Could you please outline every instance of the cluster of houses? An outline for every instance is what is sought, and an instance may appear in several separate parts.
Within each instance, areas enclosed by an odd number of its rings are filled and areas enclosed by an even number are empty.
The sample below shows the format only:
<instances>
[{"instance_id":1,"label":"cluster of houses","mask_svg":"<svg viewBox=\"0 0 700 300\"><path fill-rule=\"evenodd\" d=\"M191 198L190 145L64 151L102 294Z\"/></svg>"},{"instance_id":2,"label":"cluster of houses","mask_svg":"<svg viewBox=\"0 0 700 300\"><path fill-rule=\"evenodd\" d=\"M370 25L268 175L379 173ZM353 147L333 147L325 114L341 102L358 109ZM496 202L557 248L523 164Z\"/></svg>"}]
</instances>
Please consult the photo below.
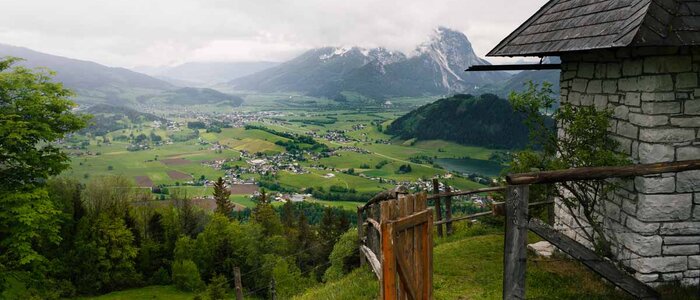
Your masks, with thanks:
<instances>
[{"instance_id":1,"label":"cluster of houses","mask_svg":"<svg viewBox=\"0 0 700 300\"><path fill-rule=\"evenodd\" d=\"M362 154L371 154L371 152L365 149L357 147L351 146L342 146L337 149L339 151L345 151L354 152Z\"/></svg>"},{"instance_id":2,"label":"cluster of houses","mask_svg":"<svg viewBox=\"0 0 700 300\"><path fill-rule=\"evenodd\" d=\"M241 154L242 158L247 160L248 166L239 168L238 171L242 173L269 174L275 174L280 171L287 171L294 174L303 174L308 173L298 162L296 155L285 152L272 155L267 155L256 157L257 156L252 156L246 151L242 151Z\"/></svg>"}]
</instances>

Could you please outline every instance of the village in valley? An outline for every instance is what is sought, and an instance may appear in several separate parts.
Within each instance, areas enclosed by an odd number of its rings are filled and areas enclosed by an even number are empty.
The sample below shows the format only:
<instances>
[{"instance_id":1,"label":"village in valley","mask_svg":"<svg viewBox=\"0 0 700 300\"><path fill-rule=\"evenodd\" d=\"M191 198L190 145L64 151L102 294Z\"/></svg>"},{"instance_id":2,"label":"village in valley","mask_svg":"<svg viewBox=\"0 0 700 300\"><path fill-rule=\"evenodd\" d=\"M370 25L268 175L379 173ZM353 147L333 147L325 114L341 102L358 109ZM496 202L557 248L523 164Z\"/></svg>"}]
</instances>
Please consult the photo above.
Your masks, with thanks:
<instances>
[{"instance_id":1,"label":"village in valley","mask_svg":"<svg viewBox=\"0 0 700 300\"><path fill-rule=\"evenodd\" d=\"M387 187L402 185L413 191L433 191L432 179L437 178L452 183L451 190L458 191L462 189L488 185L493 180L489 176L460 169L447 170L433 161L433 157L450 157L447 152L424 151L420 148L411 146L416 141L400 141L380 132L381 125L395 113L390 110L369 118L364 114L345 111L335 111L314 113L294 111L246 111L212 112L183 108L175 108L167 112L150 110L150 115L159 117L151 121L136 122L126 119L120 121L119 129L98 136L91 132L69 136L60 143L74 159L73 175L82 173L84 179L105 174L132 176L139 187L151 189L157 199L168 199L170 191L182 190L204 201L214 201L209 191L220 176L239 201L236 208L243 209L264 190L276 202L333 201L351 206L353 202L335 198L352 195L351 199L369 196ZM141 159L132 163L142 165L143 174L135 174L133 168L126 174L118 167L126 160ZM476 209L485 207L491 201L484 196L477 195L466 201ZM115 161L102 170L95 169L97 164L104 165L104 159L115 157ZM444 191L447 183L440 182L439 190ZM496 174L499 170L491 168L490 174ZM413 154L408 155L401 153L407 150ZM461 147L447 144L448 147Z\"/></svg>"}]
</instances>

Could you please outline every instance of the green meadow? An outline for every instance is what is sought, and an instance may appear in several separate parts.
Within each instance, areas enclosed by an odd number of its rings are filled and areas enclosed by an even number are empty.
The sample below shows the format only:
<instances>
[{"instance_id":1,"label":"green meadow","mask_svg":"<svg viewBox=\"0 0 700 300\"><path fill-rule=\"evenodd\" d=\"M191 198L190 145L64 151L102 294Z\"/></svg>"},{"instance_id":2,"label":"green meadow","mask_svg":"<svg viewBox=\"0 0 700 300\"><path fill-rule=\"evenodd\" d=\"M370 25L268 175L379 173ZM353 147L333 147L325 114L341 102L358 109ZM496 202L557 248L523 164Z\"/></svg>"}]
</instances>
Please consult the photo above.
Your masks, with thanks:
<instances>
[{"instance_id":1,"label":"green meadow","mask_svg":"<svg viewBox=\"0 0 700 300\"><path fill-rule=\"evenodd\" d=\"M361 149L367 153L339 149L334 156L299 162L309 173L299 174L282 171L277 176L278 183L286 189L301 191L306 188L322 188L327 190L334 186L354 189L359 193L375 193L393 187L389 183L377 181L377 177L398 182L415 181L419 179L428 180L436 176L444 177L449 171L470 172L483 171L484 166L489 167L487 174L497 174L502 166L488 160L495 150L478 147L466 146L439 140L428 141L400 140L381 132L393 119L401 115L402 111L369 112L358 110L311 111L307 109L284 108L282 117L254 123L277 131L304 134L312 131L323 137L327 132L342 130L349 139L358 141L330 141L320 137L315 140L332 148L353 147ZM107 175L119 175L134 179L139 186L156 185L169 186L169 191L193 197L200 197L212 194L211 188L196 186L182 186L186 182L203 177L214 180L226 173L202 163L213 160L230 159L229 165L247 166L247 162L239 159L242 151L273 155L286 150L275 142L288 142L289 139L263 130L238 128L222 128L221 132L206 132L202 129L196 135L191 129L183 128L179 131L167 131L161 128L150 128L147 123L130 124L131 128L114 131L106 135L112 143L102 143L102 137L79 136L73 137L73 141L88 141L87 151L90 155L72 156L71 169L62 175L76 178L84 182L96 177ZM251 102L240 109L249 111L264 110L267 106L281 108L279 103L284 102L292 106L312 100L299 95L289 94L249 95L245 100L261 102ZM161 145L138 151L127 151L128 144L126 137L152 133L160 136L165 140L172 138L174 143ZM449 179L442 179L451 185L462 190L479 188L484 186L457 175ZM328 205L336 205L353 211L358 203L354 202L310 200ZM250 207L254 204L247 195L233 195L231 200L243 206ZM224 150L211 150L215 142L225 146ZM411 165L411 171L407 173L399 172L400 167ZM258 178L258 174L243 174L242 178ZM177 119L184 124L188 119Z\"/></svg>"}]
</instances>

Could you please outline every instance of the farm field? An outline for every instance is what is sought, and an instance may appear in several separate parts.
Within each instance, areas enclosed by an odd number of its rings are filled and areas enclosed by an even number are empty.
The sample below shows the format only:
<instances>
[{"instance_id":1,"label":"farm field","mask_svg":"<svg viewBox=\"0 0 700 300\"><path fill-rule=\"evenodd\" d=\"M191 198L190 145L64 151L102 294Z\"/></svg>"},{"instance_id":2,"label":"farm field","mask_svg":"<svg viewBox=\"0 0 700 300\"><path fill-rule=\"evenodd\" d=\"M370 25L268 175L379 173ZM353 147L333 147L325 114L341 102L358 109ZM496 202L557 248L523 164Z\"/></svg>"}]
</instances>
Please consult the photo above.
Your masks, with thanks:
<instances>
[{"instance_id":1,"label":"farm field","mask_svg":"<svg viewBox=\"0 0 700 300\"><path fill-rule=\"evenodd\" d=\"M280 94L248 96L250 100L260 101L246 105L238 111L256 113L274 107L282 110L271 118L259 118L249 124L269 128L270 131L240 127L222 128L217 131L197 130L181 127L176 130L154 127L146 123L130 124L128 128L110 132L103 137L87 136L75 136L72 141L83 143L84 149L68 151L84 154L72 156L71 169L62 175L85 182L100 176L119 175L132 179L137 187L146 188L165 185L170 192L189 197L203 197L211 195L213 188L187 184L205 179L214 180L227 174L226 170L214 167L207 163L216 160L226 160L227 168L250 168L250 158L241 158L242 152L269 159L285 152L285 144L293 142L288 136L280 136L281 131L303 136L312 134L315 141L336 150L334 155L312 159L305 159L297 162L304 172L278 171L274 181L286 190L303 192L307 188L329 190L333 187L351 189L359 193L372 194L392 187L394 183L405 183L420 180L427 181L436 176L444 177L451 172L497 175L503 165L489 160L496 150L461 145L441 140L421 141L396 139L382 131L393 119L401 115L402 111L383 111L338 110L318 111L280 106L282 102L311 101L299 95ZM156 135L169 142L136 151L128 151L132 138L139 135ZM459 175L441 179L457 189L476 189L484 186ZM232 195L231 200L245 207L255 206L249 196L252 190ZM315 199L310 201L354 210L358 203L345 201L327 201ZM240 179L260 179L260 173L240 173ZM183 124L191 121L188 117L177 115L176 121ZM410 165L410 172L400 170ZM111 143L103 143L106 138Z\"/></svg>"}]
</instances>

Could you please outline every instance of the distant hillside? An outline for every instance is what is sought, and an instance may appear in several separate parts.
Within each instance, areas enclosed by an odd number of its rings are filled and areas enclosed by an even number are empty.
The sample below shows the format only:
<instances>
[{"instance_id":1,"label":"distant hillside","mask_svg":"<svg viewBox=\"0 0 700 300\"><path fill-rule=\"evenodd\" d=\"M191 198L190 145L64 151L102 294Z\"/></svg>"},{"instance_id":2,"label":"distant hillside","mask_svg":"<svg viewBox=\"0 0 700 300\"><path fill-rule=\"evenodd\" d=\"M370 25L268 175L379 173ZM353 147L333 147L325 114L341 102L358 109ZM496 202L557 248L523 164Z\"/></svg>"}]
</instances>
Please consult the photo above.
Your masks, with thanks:
<instances>
[{"instance_id":1,"label":"distant hillside","mask_svg":"<svg viewBox=\"0 0 700 300\"><path fill-rule=\"evenodd\" d=\"M55 80L61 82L67 87L73 89L125 88L137 88L161 90L171 89L172 85L164 81L140 73L134 72L124 68L117 68L109 67L88 61L74 59L37 52L26 48L0 44L0 57L9 56L19 57L25 60L19 64L32 68L41 67L45 67L56 72Z\"/></svg>"},{"instance_id":2,"label":"distant hillside","mask_svg":"<svg viewBox=\"0 0 700 300\"><path fill-rule=\"evenodd\" d=\"M236 107L241 105L245 101L240 97L235 95L227 94L208 88L193 88L187 87L170 91L166 91L158 95L152 96L143 96L143 101L156 101L176 105L186 105L209 104L231 106Z\"/></svg>"},{"instance_id":3,"label":"distant hillside","mask_svg":"<svg viewBox=\"0 0 700 300\"><path fill-rule=\"evenodd\" d=\"M226 82L264 70L278 65L280 63L262 61L260 62L190 62L171 67L147 68L149 67L135 68L135 70L167 81L179 86L188 85L209 86L214 84Z\"/></svg>"},{"instance_id":4,"label":"distant hillside","mask_svg":"<svg viewBox=\"0 0 700 300\"><path fill-rule=\"evenodd\" d=\"M485 87L480 91L483 93L492 93L505 98L513 91L517 92L521 92L525 90L529 81L540 85L544 82L548 82L552 84L552 89L554 93L553 97L558 98L560 87L559 83L560 79L560 70L539 70L537 71L523 71L515 74L506 80L501 82L495 82ZM544 62L547 63L560 63L560 59L557 57L547 57Z\"/></svg>"},{"instance_id":5,"label":"distant hillside","mask_svg":"<svg viewBox=\"0 0 700 300\"><path fill-rule=\"evenodd\" d=\"M136 124L146 122L159 121L164 123L168 120L149 113L143 113L127 107L102 104L96 104L81 110L80 112L92 115L93 117L90 121L89 126L81 131L84 132L89 132L96 136L100 136L112 131L128 128L130 124Z\"/></svg>"},{"instance_id":6,"label":"distant hillside","mask_svg":"<svg viewBox=\"0 0 700 300\"><path fill-rule=\"evenodd\" d=\"M478 97L470 95L457 95L425 105L395 120L387 129L387 133L406 139L416 138L420 140L442 139L468 145L507 149L522 148L528 144L528 128L523 124L524 116L514 110L508 101L491 94L486 94Z\"/></svg>"},{"instance_id":7,"label":"distant hillside","mask_svg":"<svg viewBox=\"0 0 700 300\"><path fill-rule=\"evenodd\" d=\"M82 104L108 104L120 106L136 104L135 99L138 95L154 94L175 88L171 83L123 68L108 67L97 63L47 54L25 48L0 44L0 57L11 56L24 59L18 64L30 68L45 68L57 72L53 80L62 83L77 94L74 100Z\"/></svg>"},{"instance_id":8,"label":"distant hillside","mask_svg":"<svg viewBox=\"0 0 700 300\"><path fill-rule=\"evenodd\" d=\"M463 33L440 26L426 42L421 44L410 54L406 54L381 48L366 49L358 47L328 47L309 50L298 57L270 69L231 81L230 86L236 89L268 92L287 91L303 92L315 96L334 98L344 92L352 92L379 100L391 97L440 95L469 92L476 92L480 86L502 81L510 76L504 72L464 72L470 65L490 63L476 55L469 40Z\"/></svg>"}]
</instances>

